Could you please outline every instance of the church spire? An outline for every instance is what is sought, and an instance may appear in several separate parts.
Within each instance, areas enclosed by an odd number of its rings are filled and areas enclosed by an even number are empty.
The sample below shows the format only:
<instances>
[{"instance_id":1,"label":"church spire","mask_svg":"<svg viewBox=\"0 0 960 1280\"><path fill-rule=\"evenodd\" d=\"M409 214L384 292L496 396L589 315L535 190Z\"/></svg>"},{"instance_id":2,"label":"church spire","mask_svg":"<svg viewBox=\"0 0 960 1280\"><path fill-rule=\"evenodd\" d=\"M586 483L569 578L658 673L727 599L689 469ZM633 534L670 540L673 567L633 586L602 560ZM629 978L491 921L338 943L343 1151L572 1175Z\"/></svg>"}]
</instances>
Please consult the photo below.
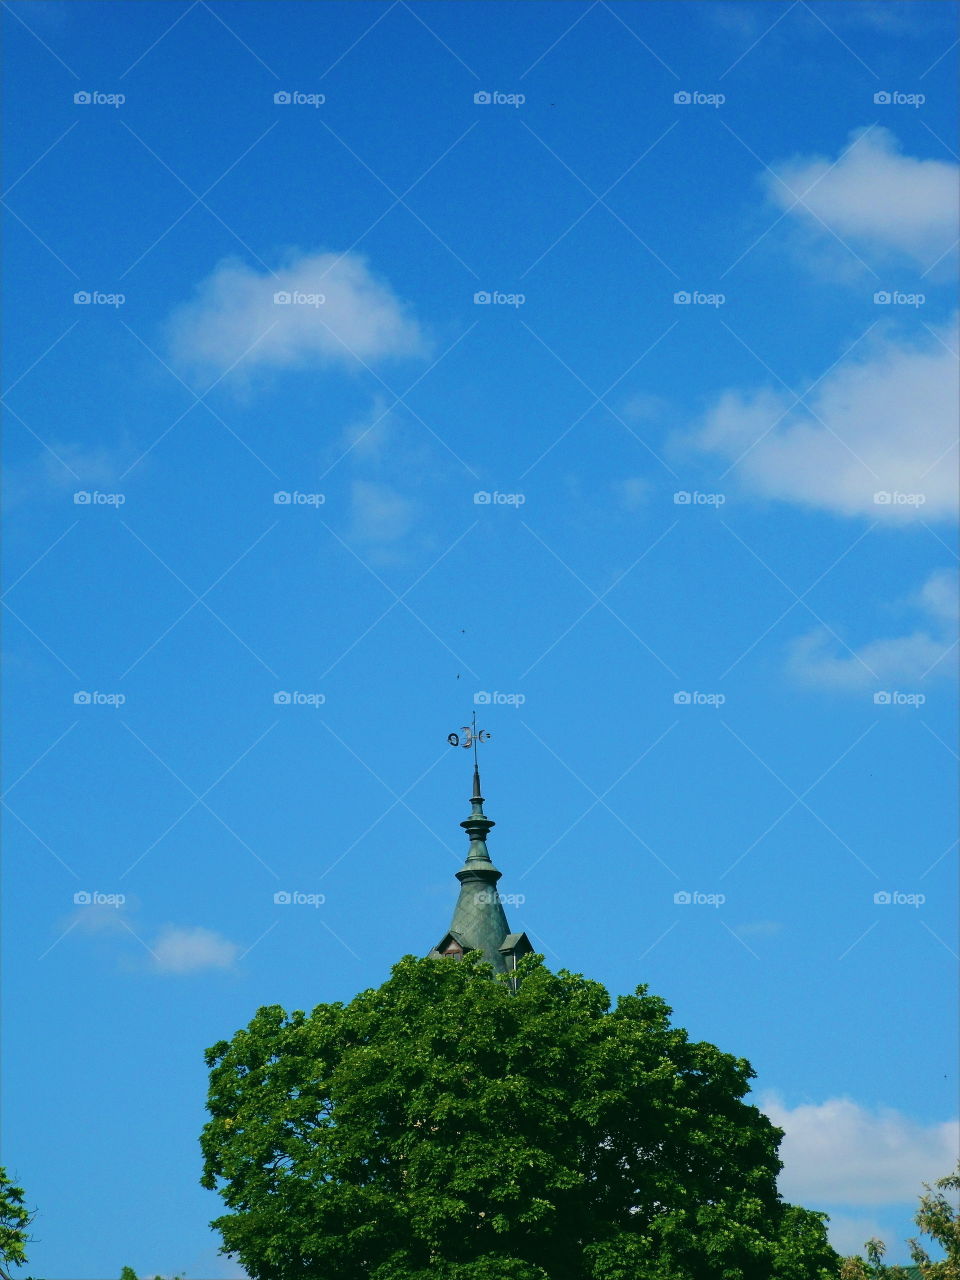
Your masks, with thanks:
<instances>
[{"instance_id":1,"label":"church spire","mask_svg":"<svg viewBox=\"0 0 960 1280\"><path fill-rule=\"evenodd\" d=\"M473 790L470 799L471 813L461 824L470 840L464 865L456 874L461 888L449 931L431 952L431 956L461 956L468 951L479 950L498 973L515 969L517 958L532 949L525 934L511 934L504 910L502 898L497 886L502 874L491 861L486 844L489 831L496 824L484 813L476 744L481 740L474 717L472 730L467 730L468 740L461 744L457 734L448 736L452 745L472 746L474 751Z\"/></svg>"},{"instance_id":2,"label":"church spire","mask_svg":"<svg viewBox=\"0 0 960 1280\"><path fill-rule=\"evenodd\" d=\"M481 792L479 769L477 754L477 739L475 733L473 739L474 760L473 783L473 793L470 799L471 815L460 824L467 832L471 840L471 845L468 859L474 855L474 845L483 845L482 856L487 857L485 845L486 837L495 822L487 817L483 811L484 798Z\"/></svg>"}]
</instances>

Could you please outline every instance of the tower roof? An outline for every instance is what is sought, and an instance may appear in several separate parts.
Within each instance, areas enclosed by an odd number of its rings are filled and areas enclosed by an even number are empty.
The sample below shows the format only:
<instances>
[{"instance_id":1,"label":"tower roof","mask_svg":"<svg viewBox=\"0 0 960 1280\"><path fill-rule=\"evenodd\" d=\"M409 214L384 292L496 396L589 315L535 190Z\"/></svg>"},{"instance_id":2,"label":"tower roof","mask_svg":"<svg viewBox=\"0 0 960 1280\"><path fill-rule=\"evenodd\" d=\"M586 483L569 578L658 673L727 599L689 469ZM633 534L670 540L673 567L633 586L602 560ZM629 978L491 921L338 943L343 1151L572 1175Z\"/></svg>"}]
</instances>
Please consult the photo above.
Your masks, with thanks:
<instances>
[{"instance_id":1,"label":"tower roof","mask_svg":"<svg viewBox=\"0 0 960 1280\"><path fill-rule=\"evenodd\" d=\"M475 754L470 815L460 824L469 836L470 844L463 867L456 874L461 888L449 929L431 953L432 957L446 953L451 937L463 951L477 950L499 972L505 972L513 967L511 959L532 950L525 934L511 934L497 885L502 875L490 858L486 844L487 834L496 823L484 814L478 763Z\"/></svg>"}]
</instances>

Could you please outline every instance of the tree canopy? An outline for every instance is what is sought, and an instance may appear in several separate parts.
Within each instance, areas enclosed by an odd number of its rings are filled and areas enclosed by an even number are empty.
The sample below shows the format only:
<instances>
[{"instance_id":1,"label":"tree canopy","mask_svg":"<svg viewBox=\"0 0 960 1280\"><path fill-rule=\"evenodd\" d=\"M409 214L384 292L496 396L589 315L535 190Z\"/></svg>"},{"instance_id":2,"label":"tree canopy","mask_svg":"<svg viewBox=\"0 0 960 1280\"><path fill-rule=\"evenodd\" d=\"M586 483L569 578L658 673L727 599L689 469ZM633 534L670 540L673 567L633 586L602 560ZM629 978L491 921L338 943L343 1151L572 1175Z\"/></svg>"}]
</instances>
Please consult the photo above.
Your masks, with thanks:
<instances>
[{"instance_id":1,"label":"tree canopy","mask_svg":"<svg viewBox=\"0 0 960 1280\"><path fill-rule=\"evenodd\" d=\"M203 1132L204 1186L219 1189L228 1211L213 1223L254 1280L507 1280L823 1280L836 1275L838 1258L826 1241L824 1216L783 1203L777 1191L779 1129L745 1099L753 1073L750 1065L671 1026L668 1006L641 987L612 1006L602 985L567 972L551 973L537 956L522 961L517 994L474 955L460 961L404 958L386 983L344 1004L319 1005L311 1015L262 1007L247 1028L208 1050L210 1119Z\"/></svg>"},{"instance_id":2,"label":"tree canopy","mask_svg":"<svg viewBox=\"0 0 960 1280\"><path fill-rule=\"evenodd\" d=\"M908 1241L914 1267L888 1266L883 1261L886 1250L882 1241L873 1239L865 1243L866 1258L856 1255L845 1258L841 1264L840 1280L920 1280L960 1280L960 1213L956 1210L957 1196L951 1202L944 1192L960 1192L960 1162L955 1171L939 1180L932 1187L925 1183L915 1220L920 1236L927 1237L935 1251L941 1251L944 1257L934 1260L921 1239L914 1237Z\"/></svg>"},{"instance_id":3,"label":"tree canopy","mask_svg":"<svg viewBox=\"0 0 960 1280\"><path fill-rule=\"evenodd\" d=\"M33 1214L25 1207L23 1190L9 1179L5 1168L0 1167L0 1280L9 1275L9 1266L19 1266L27 1263L26 1247L29 1242L28 1230Z\"/></svg>"}]
</instances>

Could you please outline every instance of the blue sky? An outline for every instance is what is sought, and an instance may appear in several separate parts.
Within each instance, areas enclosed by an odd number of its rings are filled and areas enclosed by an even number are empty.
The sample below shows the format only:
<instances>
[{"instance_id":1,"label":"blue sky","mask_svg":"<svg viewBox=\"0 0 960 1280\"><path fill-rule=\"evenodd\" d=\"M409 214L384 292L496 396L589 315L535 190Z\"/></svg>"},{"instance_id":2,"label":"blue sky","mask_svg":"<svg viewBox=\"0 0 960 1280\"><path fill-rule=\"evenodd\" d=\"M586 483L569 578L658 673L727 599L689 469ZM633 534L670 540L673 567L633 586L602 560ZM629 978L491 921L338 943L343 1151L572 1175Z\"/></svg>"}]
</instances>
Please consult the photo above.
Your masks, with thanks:
<instances>
[{"instance_id":1,"label":"blue sky","mask_svg":"<svg viewBox=\"0 0 960 1280\"><path fill-rule=\"evenodd\" d=\"M647 981L689 1030L753 1062L759 1100L786 1129L784 1194L832 1213L841 1249L880 1233L900 1259L920 1183L946 1174L956 1147L954 772L955 182L952 4L35 3L7 5L6 1081L5 1156L37 1210L31 1272L58 1280L186 1271L189 1278L240 1276L207 1226L220 1202L198 1186L205 1047L243 1026L261 1003L307 1009L381 982L400 954L427 952L450 923L470 763L445 737L479 711L485 786L512 927L526 929L551 963L600 978L615 995ZM275 903L284 891L324 901Z\"/></svg>"}]
</instances>

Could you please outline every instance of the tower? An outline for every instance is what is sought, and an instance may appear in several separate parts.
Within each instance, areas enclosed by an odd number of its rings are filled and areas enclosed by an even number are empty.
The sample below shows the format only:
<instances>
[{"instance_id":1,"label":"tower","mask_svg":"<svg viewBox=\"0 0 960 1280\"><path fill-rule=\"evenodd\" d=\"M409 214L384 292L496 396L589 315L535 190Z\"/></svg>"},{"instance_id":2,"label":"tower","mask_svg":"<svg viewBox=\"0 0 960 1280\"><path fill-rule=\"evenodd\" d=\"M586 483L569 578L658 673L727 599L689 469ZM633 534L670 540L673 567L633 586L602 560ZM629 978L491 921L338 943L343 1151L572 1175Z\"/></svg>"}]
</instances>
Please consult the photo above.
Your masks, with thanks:
<instances>
[{"instance_id":1,"label":"tower","mask_svg":"<svg viewBox=\"0 0 960 1280\"><path fill-rule=\"evenodd\" d=\"M526 934L510 932L497 884L502 875L490 859L486 844L487 833L496 824L484 814L478 765L475 752L471 814L460 825L466 830L470 843L464 866L455 874L460 883L460 892L449 930L429 953L429 957L447 957L459 959L468 951L479 951L498 973L512 972L522 956L534 951Z\"/></svg>"}]
</instances>

